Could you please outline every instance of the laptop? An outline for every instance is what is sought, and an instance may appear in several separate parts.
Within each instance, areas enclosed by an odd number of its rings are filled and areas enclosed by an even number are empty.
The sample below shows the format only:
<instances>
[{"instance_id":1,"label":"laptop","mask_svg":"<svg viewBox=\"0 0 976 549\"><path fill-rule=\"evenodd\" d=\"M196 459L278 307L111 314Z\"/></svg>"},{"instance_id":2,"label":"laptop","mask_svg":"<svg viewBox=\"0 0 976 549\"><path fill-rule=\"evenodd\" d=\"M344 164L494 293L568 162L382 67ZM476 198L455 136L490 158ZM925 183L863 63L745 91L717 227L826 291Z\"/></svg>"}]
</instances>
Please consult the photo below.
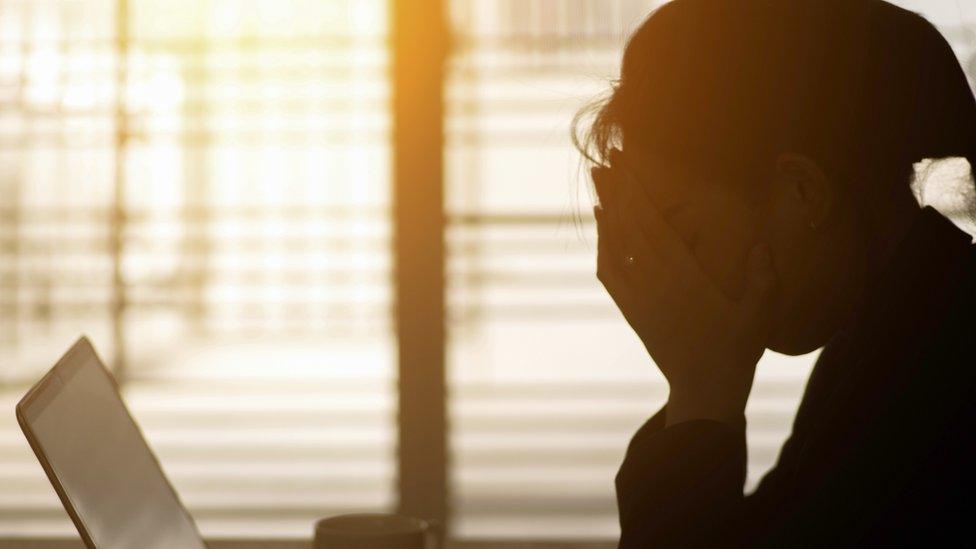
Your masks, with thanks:
<instances>
[{"instance_id":1,"label":"laptop","mask_svg":"<svg viewBox=\"0 0 976 549\"><path fill-rule=\"evenodd\" d=\"M16 407L18 421L32 448L87 547L101 549L137 548L142 549L205 549L205 545L194 522L171 485L124 403L114 379L105 367L87 338L81 338L21 400Z\"/></svg>"}]
</instances>

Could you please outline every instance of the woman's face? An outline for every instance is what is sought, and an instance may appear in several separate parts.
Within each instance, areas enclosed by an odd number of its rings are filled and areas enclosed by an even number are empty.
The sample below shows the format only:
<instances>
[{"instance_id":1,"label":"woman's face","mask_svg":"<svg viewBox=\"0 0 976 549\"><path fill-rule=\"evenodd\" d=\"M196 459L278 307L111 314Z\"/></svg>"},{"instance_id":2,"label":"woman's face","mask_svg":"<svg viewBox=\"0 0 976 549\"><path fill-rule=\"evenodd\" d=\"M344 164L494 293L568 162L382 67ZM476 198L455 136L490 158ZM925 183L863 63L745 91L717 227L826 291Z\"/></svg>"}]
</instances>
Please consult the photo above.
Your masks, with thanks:
<instances>
[{"instance_id":1,"label":"woman's face","mask_svg":"<svg viewBox=\"0 0 976 549\"><path fill-rule=\"evenodd\" d=\"M824 345L850 314L853 300L859 291L860 252L854 225L840 215L833 215L829 224L812 228L809 219L809 193L817 190L794 188L799 182L787 177L755 183L769 189L760 197L748 195L739 187L720 177L710 178L692 175L690 170L666 161L656 161L646 156L635 158L629 156L628 164L649 195L695 256L703 270L723 293L736 300L743 295L746 282L746 260L752 248L761 242L769 245L778 279L774 332L766 346L774 351L795 355L810 352Z\"/></svg>"}]
</instances>

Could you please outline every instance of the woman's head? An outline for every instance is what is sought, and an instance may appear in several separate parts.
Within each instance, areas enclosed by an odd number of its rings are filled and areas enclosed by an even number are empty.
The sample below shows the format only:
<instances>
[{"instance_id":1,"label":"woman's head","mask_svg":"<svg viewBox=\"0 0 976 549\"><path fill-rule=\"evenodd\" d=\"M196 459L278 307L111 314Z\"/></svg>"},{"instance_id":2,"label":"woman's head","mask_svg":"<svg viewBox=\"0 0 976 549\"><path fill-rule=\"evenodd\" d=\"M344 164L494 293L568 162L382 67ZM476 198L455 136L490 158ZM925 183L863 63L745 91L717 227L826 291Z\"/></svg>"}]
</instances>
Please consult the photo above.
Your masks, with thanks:
<instances>
[{"instance_id":1,"label":"woman's head","mask_svg":"<svg viewBox=\"0 0 976 549\"><path fill-rule=\"evenodd\" d=\"M717 284L730 295L741 291L747 252L760 241L769 243L780 280L777 329L768 347L796 355L822 346L855 308L891 234L918 210L909 185L915 161L961 155L976 166L976 104L960 66L940 33L920 16L877 0L674 0L655 11L632 36L624 55L620 77L610 96L577 119L577 145L597 165L609 165L611 150L618 149Z\"/></svg>"}]
</instances>

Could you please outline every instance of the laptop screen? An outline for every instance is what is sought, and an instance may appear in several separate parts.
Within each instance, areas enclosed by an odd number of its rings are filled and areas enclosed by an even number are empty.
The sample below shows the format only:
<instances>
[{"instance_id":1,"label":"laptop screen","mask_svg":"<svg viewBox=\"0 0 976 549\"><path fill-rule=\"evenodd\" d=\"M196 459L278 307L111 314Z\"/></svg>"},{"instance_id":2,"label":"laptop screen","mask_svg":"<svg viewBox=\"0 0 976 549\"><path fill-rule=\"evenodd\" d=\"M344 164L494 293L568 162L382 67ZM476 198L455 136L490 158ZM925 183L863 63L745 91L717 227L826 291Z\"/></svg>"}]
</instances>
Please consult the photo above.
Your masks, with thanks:
<instances>
[{"instance_id":1,"label":"laptop screen","mask_svg":"<svg viewBox=\"0 0 976 549\"><path fill-rule=\"evenodd\" d=\"M113 380L86 339L81 339L20 403L18 410L22 426L33 442L40 459L47 462L49 471L62 486L67 506L72 508L79 524L99 549L130 548L205 548L193 522L176 495L118 393Z\"/></svg>"}]
</instances>

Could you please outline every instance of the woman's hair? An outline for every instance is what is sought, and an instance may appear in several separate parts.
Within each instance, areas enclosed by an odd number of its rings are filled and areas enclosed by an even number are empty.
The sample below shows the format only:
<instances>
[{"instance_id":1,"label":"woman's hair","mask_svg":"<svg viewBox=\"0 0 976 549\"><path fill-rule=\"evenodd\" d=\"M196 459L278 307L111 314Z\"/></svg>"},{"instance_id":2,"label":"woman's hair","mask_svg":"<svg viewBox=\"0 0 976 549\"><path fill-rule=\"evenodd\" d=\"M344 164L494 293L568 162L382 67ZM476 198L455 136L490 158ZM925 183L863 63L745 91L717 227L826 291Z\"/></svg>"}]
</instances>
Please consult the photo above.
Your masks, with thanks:
<instances>
[{"instance_id":1,"label":"woman's hair","mask_svg":"<svg viewBox=\"0 0 976 549\"><path fill-rule=\"evenodd\" d=\"M711 173L752 173L755 168L770 169L778 152L803 153L818 162L827 174L855 194L873 199L908 190L913 164L928 158L965 157L976 168L976 101L958 61L943 36L921 16L879 0L674 0L654 11L631 37L624 54L620 77L608 96L580 112L574 122L573 141L587 160L606 166L611 149L624 146L664 157L682 160Z\"/></svg>"}]
</instances>

